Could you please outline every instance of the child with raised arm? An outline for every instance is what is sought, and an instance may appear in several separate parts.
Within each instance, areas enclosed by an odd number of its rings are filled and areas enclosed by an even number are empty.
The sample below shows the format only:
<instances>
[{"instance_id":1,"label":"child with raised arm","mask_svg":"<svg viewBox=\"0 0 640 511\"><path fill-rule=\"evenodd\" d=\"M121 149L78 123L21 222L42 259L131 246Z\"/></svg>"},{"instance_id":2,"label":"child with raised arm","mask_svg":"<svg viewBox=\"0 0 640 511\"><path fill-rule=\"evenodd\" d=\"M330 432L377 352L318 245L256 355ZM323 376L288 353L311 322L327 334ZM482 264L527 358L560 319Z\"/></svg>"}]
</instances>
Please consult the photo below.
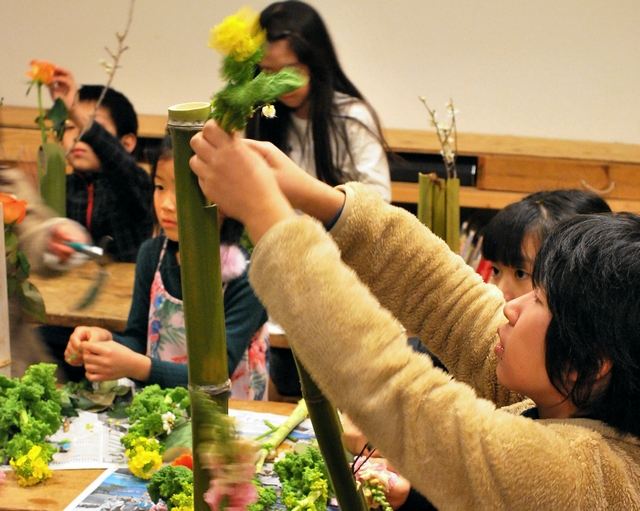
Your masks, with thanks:
<instances>
[{"instance_id":1,"label":"child with raised arm","mask_svg":"<svg viewBox=\"0 0 640 511\"><path fill-rule=\"evenodd\" d=\"M152 171L155 188L154 197L155 212L162 234L145 242L141 248L137 263L132 304L126 328L121 336L97 327L78 327L70 337L65 356L69 363L76 366L84 365L87 378L93 382L129 377L143 384L158 384L164 387L186 386L188 382L187 357L181 282L174 170L170 139L166 136L159 158ZM248 283L248 255L238 244L244 227L236 221L221 214L221 259L226 331L228 365L232 385L231 398L267 400L267 374L265 357L267 352L267 313Z\"/></svg>"},{"instance_id":2,"label":"child with raised arm","mask_svg":"<svg viewBox=\"0 0 640 511\"><path fill-rule=\"evenodd\" d=\"M227 135L211 120L191 142L196 154L190 162L207 197L245 224L256 245L252 256L251 281L259 297L285 330L297 356L332 403L341 409L406 478L439 509L640 509L640 334L640 217L633 215L579 215L560 223L542 245L533 269L533 291L505 304L501 291L488 284L410 213L389 205L357 182L333 188L309 177L272 147ZM455 379L433 366L429 358L416 354L407 344L404 328L415 333L445 364ZM293 207L303 210L317 219L296 215Z\"/></svg>"},{"instance_id":3,"label":"child with raised arm","mask_svg":"<svg viewBox=\"0 0 640 511\"><path fill-rule=\"evenodd\" d=\"M67 160L74 173L67 175L67 216L87 228L96 243L109 235L112 239L105 249L116 261L135 262L137 253L142 243L152 235L153 223L151 210L153 189L148 173L137 164L132 154L137 142L138 121L136 113L132 105L124 95L113 89L107 89L90 125L88 125L104 87L100 85L84 85L78 88L71 72L63 68L56 68L50 90L53 99L62 98L70 114L63 134L63 146L67 153Z\"/></svg>"},{"instance_id":4,"label":"child with raised arm","mask_svg":"<svg viewBox=\"0 0 640 511\"><path fill-rule=\"evenodd\" d=\"M296 90L280 97L276 103L276 117L270 118L255 115L249 120L246 132L248 137L272 142L286 153L308 173L329 184L335 185L349 181L360 181L377 191L387 202L391 202L391 190L389 168L379 120L374 110L343 71L327 27L320 15L311 5L298 0L274 2L261 12L260 25L266 30L267 40L265 55L259 65L260 70L276 73L286 66L298 68L308 79L308 83Z\"/></svg>"},{"instance_id":5,"label":"child with raised arm","mask_svg":"<svg viewBox=\"0 0 640 511\"><path fill-rule=\"evenodd\" d=\"M296 0L273 2L260 13L260 24L266 31L267 40L264 57L258 66L263 71L276 73L286 66L298 68L308 79L308 83L296 90L280 97L275 103L276 115L273 119L255 114L248 122L245 135L253 139L270 141L282 150L306 172L324 182L335 185L351 181L361 182L377 192L387 202L391 202L391 183L385 143L377 114L343 70L331 37L324 21L315 8L304 2ZM299 399L301 392L297 370L290 349L273 348L270 353L270 377L279 394L295 401Z\"/></svg>"}]
</instances>

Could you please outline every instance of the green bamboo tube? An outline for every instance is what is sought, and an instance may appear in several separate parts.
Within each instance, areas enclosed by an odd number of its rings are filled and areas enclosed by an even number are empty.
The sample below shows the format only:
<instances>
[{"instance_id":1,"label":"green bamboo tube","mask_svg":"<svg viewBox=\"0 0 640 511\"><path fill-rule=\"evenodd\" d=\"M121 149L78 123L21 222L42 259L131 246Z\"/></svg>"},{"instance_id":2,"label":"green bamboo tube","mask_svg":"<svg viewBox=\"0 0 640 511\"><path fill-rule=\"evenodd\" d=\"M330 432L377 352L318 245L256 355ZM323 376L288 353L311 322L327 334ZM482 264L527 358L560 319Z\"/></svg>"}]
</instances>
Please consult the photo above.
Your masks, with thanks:
<instances>
[{"instance_id":1,"label":"green bamboo tube","mask_svg":"<svg viewBox=\"0 0 640 511\"><path fill-rule=\"evenodd\" d=\"M446 207L446 236L445 240L453 252L458 254L460 250L460 212L459 199L460 183L459 178L452 178L445 181Z\"/></svg>"},{"instance_id":2,"label":"green bamboo tube","mask_svg":"<svg viewBox=\"0 0 640 511\"><path fill-rule=\"evenodd\" d=\"M433 224L432 232L443 240L446 240L446 199L445 188L446 180L437 177L437 180L433 182L432 191Z\"/></svg>"},{"instance_id":3,"label":"green bamboo tube","mask_svg":"<svg viewBox=\"0 0 640 511\"><path fill-rule=\"evenodd\" d=\"M418 181L419 185L419 193L417 211L417 217L427 228L432 229L433 225L432 192L433 182L428 174L419 173Z\"/></svg>"},{"instance_id":4,"label":"green bamboo tube","mask_svg":"<svg viewBox=\"0 0 640 511\"><path fill-rule=\"evenodd\" d=\"M318 445L326 465L335 495L341 510L358 511L369 511L362 492L357 489L355 478L351 470L347 456L341 440L342 428L336 409L325 397L302 365L294 357L300 378L303 397L306 403L310 419L317 439Z\"/></svg>"},{"instance_id":5,"label":"green bamboo tube","mask_svg":"<svg viewBox=\"0 0 640 511\"><path fill-rule=\"evenodd\" d=\"M39 148L38 163L38 172L40 183L40 194L45 204L56 212L59 217L66 217L66 159L63 147L56 143L46 142Z\"/></svg>"},{"instance_id":6,"label":"green bamboo tube","mask_svg":"<svg viewBox=\"0 0 640 511\"><path fill-rule=\"evenodd\" d=\"M210 113L210 103L183 103L169 108L168 128L172 139L175 171L177 211L180 249L180 261L187 346L189 386L192 397L199 391L209 394L224 412L228 413L228 399L230 387L228 371L220 260L218 215L217 206L210 207L198 184L197 176L191 171L189 160L193 153L190 146L191 137L201 130ZM209 511L209 507L202 498L209 486L209 472L201 466L198 456L194 456L194 511ZM194 453L201 441L202 427L207 418L199 416L201 409L192 406L192 428Z\"/></svg>"}]
</instances>

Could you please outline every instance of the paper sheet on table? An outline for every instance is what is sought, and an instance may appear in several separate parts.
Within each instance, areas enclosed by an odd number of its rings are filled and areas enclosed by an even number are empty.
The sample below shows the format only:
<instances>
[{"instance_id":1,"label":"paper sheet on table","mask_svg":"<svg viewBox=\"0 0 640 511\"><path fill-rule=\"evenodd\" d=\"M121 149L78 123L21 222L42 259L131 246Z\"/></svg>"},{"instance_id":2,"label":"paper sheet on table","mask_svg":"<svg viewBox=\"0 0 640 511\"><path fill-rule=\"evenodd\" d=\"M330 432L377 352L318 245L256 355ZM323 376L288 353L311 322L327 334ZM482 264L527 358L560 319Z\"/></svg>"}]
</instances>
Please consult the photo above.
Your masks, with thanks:
<instances>
[{"instance_id":1,"label":"paper sheet on table","mask_svg":"<svg viewBox=\"0 0 640 511\"><path fill-rule=\"evenodd\" d=\"M125 448L120 444L120 438L126 433L128 425L125 421L111 419L104 413L98 414L79 410L79 417L69 419L67 432L62 428L54 435L50 437L50 441L59 446L62 451L55 454L50 465L50 469L87 469L126 466Z\"/></svg>"},{"instance_id":2,"label":"paper sheet on table","mask_svg":"<svg viewBox=\"0 0 640 511\"><path fill-rule=\"evenodd\" d=\"M127 467L127 462L124 446L120 444L120 439L127 431L128 425L126 420L117 420L109 418L105 413L95 413L80 411L78 417L70 419L67 432L62 428L54 435L49 438L51 442L60 446L64 452L55 453L50 466L51 470L62 469L90 469L116 467ZM283 415L237 410L230 409L228 414L236 419L237 430L240 435L253 438L270 430L265 421L277 426L281 425L288 417ZM312 439L315 437L310 419L305 419L290 435L298 440ZM6 465L5 469L11 469Z\"/></svg>"}]
</instances>

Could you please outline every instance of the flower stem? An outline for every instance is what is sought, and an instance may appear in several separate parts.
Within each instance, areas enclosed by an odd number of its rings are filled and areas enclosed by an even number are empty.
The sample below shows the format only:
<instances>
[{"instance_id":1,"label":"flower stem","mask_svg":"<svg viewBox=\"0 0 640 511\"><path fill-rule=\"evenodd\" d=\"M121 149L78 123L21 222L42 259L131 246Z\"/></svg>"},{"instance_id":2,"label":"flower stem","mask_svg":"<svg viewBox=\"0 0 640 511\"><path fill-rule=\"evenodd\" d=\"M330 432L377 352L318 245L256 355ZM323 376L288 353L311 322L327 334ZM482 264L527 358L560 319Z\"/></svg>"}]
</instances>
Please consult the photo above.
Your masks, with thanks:
<instances>
[{"instance_id":1,"label":"flower stem","mask_svg":"<svg viewBox=\"0 0 640 511\"><path fill-rule=\"evenodd\" d=\"M42 100L42 94L41 89L43 84L39 82L37 84L37 91L39 112L38 123L41 131L42 141L43 146L47 140L47 135L45 126L44 121L44 112Z\"/></svg>"}]
</instances>

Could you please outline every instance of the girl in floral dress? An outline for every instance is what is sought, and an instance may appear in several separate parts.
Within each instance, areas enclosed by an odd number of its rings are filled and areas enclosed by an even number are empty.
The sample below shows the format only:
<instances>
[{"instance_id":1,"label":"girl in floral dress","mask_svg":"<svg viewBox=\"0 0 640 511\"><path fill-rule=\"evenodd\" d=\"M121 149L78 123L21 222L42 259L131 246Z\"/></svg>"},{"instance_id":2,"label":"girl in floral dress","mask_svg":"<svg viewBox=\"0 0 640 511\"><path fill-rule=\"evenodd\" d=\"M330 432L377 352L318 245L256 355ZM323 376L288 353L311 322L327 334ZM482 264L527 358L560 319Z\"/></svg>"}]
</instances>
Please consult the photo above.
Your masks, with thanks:
<instances>
[{"instance_id":1,"label":"girl in floral dress","mask_svg":"<svg viewBox=\"0 0 640 511\"><path fill-rule=\"evenodd\" d=\"M128 377L144 384L158 384L164 387L186 386L188 382L187 355L181 283L174 171L170 139L166 136L159 158L152 171L154 186L154 208L162 234L147 241L142 245L137 259L133 298L126 329L121 335L96 327L78 327L71 336L65 356L72 365L84 365L87 378L93 382ZM265 400L267 396L267 313L250 286L247 278L249 255L238 243L243 230L241 224L220 214L221 262L226 330L228 364L232 387L231 394L233 398Z\"/></svg>"}]
</instances>

